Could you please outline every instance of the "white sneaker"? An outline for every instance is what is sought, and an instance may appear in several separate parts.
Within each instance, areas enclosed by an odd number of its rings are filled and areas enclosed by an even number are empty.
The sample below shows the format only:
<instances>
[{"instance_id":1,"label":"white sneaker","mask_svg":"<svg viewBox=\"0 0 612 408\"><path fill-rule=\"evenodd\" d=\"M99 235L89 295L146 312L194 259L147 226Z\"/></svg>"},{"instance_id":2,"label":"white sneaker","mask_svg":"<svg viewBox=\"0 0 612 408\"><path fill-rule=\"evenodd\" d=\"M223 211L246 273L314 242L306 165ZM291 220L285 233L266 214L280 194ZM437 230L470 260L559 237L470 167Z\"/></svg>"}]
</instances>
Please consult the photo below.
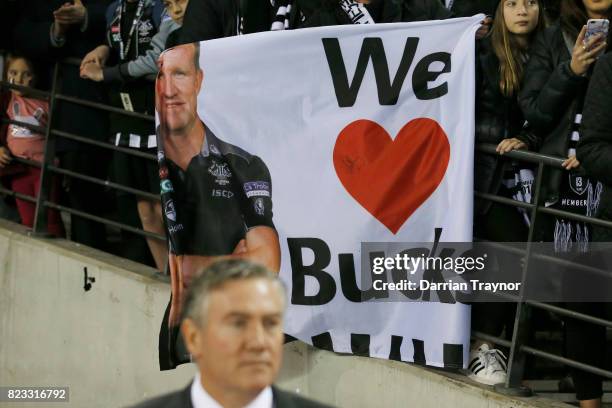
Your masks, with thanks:
<instances>
[{"instance_id":1,"label":"white sneaker","mask_svg":"<svg viewBox=\"0 0 612 408\"><path fill-rule=\"evenodd\" d=\"M506 374L507 366L506 357L499 349L490 349L487 344L482 344L477 350L473 350L470 354L470 362L468 366L468 377L477 382L488 385L493 385L506 382Z\"/></svg>"}]
</instances>

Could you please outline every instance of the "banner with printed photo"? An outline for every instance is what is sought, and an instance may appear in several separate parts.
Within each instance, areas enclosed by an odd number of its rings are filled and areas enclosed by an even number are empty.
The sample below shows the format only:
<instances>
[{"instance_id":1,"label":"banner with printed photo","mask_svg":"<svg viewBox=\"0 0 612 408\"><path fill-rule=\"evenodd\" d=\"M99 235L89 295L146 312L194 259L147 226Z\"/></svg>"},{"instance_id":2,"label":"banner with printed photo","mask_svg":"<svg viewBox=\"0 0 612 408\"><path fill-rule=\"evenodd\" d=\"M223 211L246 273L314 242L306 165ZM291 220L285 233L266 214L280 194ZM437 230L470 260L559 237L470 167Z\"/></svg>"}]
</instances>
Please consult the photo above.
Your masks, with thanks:
<instances>
[{"instance_id":1,"label":"banner with printed photo","mask_svg":"<svg viewBox=\"0 0 612 408\"><path fill-rule=\"evenodd\" d=\"M166 51L160 58L160 73L156 82L160 171L163 209L171 246L170 268L173 294L159 341L168 369L188 357L175 347L182 299L192 277L219 255L241 256L260 262L277 271L288 286L289 302L285 332L310 344L333 351L416 362L443 367L463 367L468 357L470 307L459 303L410 302L364 303L368 284L361 285L361 242L433 242L436 238L443 242L469 242L472 238L474 124L474 35L482 16L469 18L414 23L342 26L257 34L181 46Z\"/></svg>"}]
</instances>

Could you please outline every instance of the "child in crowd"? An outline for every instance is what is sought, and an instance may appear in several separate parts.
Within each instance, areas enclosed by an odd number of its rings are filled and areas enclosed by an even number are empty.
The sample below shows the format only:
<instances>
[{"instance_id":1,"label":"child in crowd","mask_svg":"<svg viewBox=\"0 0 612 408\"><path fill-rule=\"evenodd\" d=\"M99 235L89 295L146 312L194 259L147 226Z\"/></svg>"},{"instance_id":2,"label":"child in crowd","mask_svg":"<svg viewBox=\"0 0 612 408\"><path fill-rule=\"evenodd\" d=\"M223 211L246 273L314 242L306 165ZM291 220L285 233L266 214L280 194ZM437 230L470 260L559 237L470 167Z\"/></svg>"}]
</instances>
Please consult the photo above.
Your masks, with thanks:
<instances>
[{"instance_id":1,"label":"child in crowd","mask_svg":"<svg viewBox=\"0 0 612 408\"><path fill-rule=\"evenodd\" d=\"M483 39L479 52L477 69L476 142L496 144L498 153L503 154L515 149L538 149L538 139L525 125L525 120L518 104L518 95L533 36L544 28L543 14L538 0L500 0L495 16L491 36ZM527 240L528 228L521 213L514 207L477 199L475 203L475 234L478 238L496 242L523 242ZM476 191L517 199L524 180L519 183L509 183L510 178L514 182L516 169L510 163L502 158L475 152L475 187ZM476 381L491 385L506 382L506 357L488 342L475 342L470 357L469 376ZM500 337L504 329L505 317L514 311L514 303L475 303L472 309L472 330ZM512 265L520 271L520 263L513 254L509 256L502 265ZM506 333L511 329L506 326Z\"/></svg>"},{"instance_id":2,"label":"child in crowd","mask_svg":"<svg viewBox=\"0 0 612 408\"><path fill-rule=\"evenodd\" d=\"M15 166L11 165L11 155L6 143L6 135L9 124L0 123L0 186L7 189L10 188L10 175L15 172ZM9 204L9 196L0 195L0 218L9 219L16 222L21 222L15 205ZM5 113L11 96L10 90L0 89L0 112ZM0 53L0 73L5 73L4 65L6 60L6 56ZM5 75L1 78L5 81Z\"/></svg>"},{"instance_id":3,"label":"child in crowd","mask_svg":"<svg viewBox=\"0 0 612 408\"><path fill-rule=\"evenodd\" d=\"M35 161L42 162L44 157L45 139L44 135L37 130L11 123L8 127L7 136L7 146L13 156ZM49 107L47 101L31 98L21 91L12 90L6 113L11 120L22 122L43 128L47 126ZM7 79L9 83L26 87L32 87L35 83L35 76L32 63L26 58L19 56L12 56L7 59ZM40 187L41 171L39 167L25 166L22 172L15 174L11 176L11 187L14 192L37 198ZM23 224L29 227L33 227L35 212L35 204L31 202L17 198L16 203ZM51 209L48 212L48 232L57 237L64 236L64 230L59 212ZM6 151L2 151L0 165L6 165ZM52 185L51 192L52 200L58 191L56 187Z\"/></svg>"}]
</instances>

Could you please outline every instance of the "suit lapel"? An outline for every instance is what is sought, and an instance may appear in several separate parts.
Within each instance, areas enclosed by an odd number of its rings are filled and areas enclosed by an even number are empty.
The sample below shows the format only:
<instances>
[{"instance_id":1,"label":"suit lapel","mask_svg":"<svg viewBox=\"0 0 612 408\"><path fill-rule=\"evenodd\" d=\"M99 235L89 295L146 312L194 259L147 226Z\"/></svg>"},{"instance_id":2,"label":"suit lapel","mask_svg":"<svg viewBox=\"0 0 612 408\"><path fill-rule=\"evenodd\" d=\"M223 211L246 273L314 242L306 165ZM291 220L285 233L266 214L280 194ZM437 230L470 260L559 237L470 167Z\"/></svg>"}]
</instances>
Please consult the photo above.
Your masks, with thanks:
<instances>
[{"instance_id":1,"label":"suit lapel","mask_svg":"<svg viewBox=\"0 0 612 408\"><path fill-rule=\"evenodd\" d=\"M168 404L168 408L194 408L191 399L191 382L186 388L176 394L176 398L175 398Z\"/></svg>"},{"instance_id":2,"label":"suit lapel","mask_svg":"<svg viewBox=\"0 0 612 408\"><path fill-rule=\"evenodd\" d=\"M273 398L273 408L296 408L296 403L295 405L294 400L291 395L291 394L281 390L274 386L272 386Z\"/></svg>"}]
</instances>

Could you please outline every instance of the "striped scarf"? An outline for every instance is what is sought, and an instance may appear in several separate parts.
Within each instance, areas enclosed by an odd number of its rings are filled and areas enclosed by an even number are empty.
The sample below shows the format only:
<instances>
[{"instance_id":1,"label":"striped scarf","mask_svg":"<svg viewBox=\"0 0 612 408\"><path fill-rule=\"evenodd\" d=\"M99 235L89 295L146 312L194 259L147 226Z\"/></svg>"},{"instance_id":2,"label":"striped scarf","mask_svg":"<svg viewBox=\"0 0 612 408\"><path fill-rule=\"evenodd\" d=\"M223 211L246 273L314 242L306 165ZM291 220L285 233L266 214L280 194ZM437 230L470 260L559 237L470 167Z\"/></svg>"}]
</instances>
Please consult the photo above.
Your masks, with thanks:
<instances>
[{"instance_id":1,"label":"striped scarf","mask_svg":"<svg viewBox=\"0 0 612 408\"><path fill-rule=\"evenodd\" d=\"M602 183L571 172L567 176L567 182L568 190L561 192L561 197L559 202L561 209L579 213L591 217L595 215L599 206L603 185ZM585 223L557 218L555 223L554 238L555 252L567 252L575 248L582 252L588 251L590 239L590 229L589 224ZM580 126L582 118L582 114L578 113L575 116L567 152L568 157L576 155L576 147L580 139Z\"/></svg>"},{"instance_id":2,"label":"striped scarf","mask_svg":"<svg viewBox=\"0 0 612 408\"><path fill-rule=\"evenodd\" d=\"M272 6L277 8L275 18L271 26L271 31L287 30L296 28L292 18L292 8L295 0L271 0ZM374 20L364 5L354 0L340 0L339 5L343 11L348 17L352 24L375 24ZM305 16L300 11L299 22L303 22L305 20Z\"/></svg>"}]
</instances>

